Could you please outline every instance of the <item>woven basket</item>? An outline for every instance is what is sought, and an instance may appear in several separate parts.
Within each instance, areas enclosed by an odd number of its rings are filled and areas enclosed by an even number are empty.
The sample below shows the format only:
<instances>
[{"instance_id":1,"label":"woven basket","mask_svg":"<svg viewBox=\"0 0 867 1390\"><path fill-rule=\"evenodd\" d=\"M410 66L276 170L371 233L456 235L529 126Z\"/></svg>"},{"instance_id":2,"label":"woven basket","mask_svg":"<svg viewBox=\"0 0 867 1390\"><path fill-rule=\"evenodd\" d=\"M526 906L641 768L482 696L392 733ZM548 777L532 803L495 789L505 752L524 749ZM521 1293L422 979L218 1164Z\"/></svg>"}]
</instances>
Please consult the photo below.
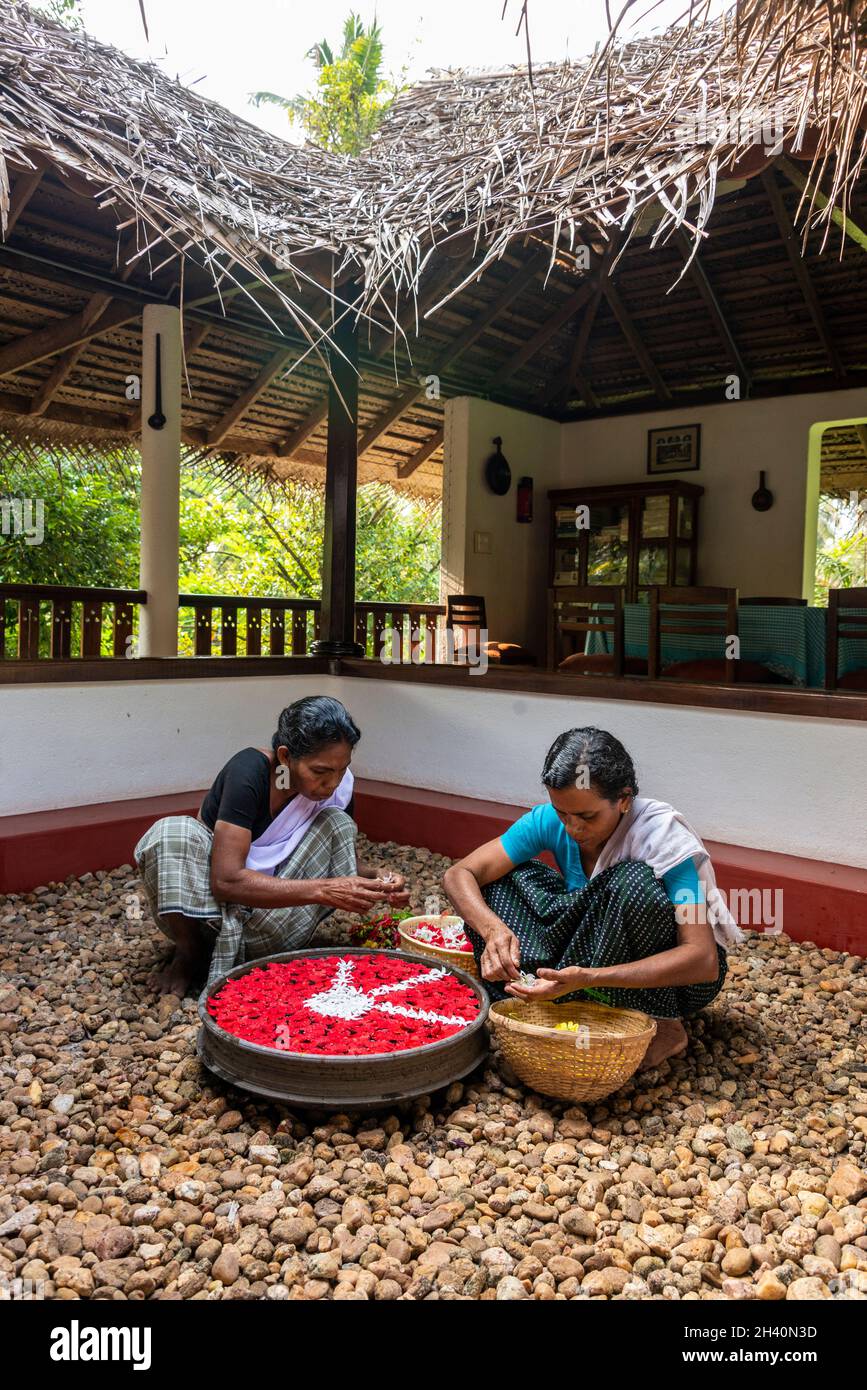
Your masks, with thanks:
<instances>
[{"instance_id":1,"label":"woven basket","mask_svg":"<svg viewBox=\"0 0 867 1390\"><path fill-rule=\"evenodd\" d=\"M404 949L415 954L423 954L437 961L439 965L461 969L475 978L479 978L479 973L472 953L441 948L418 939L413 934L414 927L440 919L436 913L405 918L398 924L399 938ZM441 920L448 924L459 924L463 926L463 919L455 915L444 915Z\"/></svg>"},{"instance_id":2,"label":"woven basket","mask_svg":"<svg viewBox=\"0 0 867 1390\"><path fill-rule=\"evenodd\" d=\"M506 1000L492 1005L489 1016L504 1056L520 1080L542 1094L569 1101L592 1101L606 1096L620 1088L636 1072L656 1031L656 1022L644 1013L580 1001L560 1005L555 1001ZM567 1030L557 1030L554 1025L564 1020L588 1026L590 1046L578 1045L581 1036Z\"/></svg>"}]
</instances>

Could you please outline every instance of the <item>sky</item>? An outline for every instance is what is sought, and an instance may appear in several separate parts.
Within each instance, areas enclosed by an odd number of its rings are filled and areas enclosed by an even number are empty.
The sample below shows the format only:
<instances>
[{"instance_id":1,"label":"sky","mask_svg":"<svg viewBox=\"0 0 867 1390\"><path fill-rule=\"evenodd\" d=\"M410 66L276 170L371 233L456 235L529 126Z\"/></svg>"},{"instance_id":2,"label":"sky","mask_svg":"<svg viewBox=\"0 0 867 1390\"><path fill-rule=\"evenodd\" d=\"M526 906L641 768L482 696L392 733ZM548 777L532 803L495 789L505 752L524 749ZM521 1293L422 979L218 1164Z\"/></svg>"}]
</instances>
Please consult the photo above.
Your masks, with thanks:
<instances>
[{"instance_id":1,"label":"sky","mask_svg":"<svg viewBox=\"0 0 867 1390\"><path fill-rule=\"evenodd\" d=\"M314 68L304 55L318 41L326 37L336 46L346 17L352 8L368 23L376 13L384 33L386 72L397 75L405 70L409 82L423 77L429 68L456 66L499 68L526 61L525 34L516 35L521 0L507 0L503 19L503 0L375 0L214 0L144 0L151 42L145 39L138 0L82 0L81 11L86 29L99 40L113 44L134 58L155 60L170 75L210 96L245 118L289 139L297 139L283 111L273 106L251 107L247 96L254 90L270 90L290 97L310 89ZM583 57L608 33L604 0L529 0L530 36L534 61ZM663 0L643 22L642 9L652 9L653 0L637 5L638 32L661 27L677 19L688 6L688 0ZM622 0L612 0L612 13L620 8Z\"/></svg>"}]
</instances>

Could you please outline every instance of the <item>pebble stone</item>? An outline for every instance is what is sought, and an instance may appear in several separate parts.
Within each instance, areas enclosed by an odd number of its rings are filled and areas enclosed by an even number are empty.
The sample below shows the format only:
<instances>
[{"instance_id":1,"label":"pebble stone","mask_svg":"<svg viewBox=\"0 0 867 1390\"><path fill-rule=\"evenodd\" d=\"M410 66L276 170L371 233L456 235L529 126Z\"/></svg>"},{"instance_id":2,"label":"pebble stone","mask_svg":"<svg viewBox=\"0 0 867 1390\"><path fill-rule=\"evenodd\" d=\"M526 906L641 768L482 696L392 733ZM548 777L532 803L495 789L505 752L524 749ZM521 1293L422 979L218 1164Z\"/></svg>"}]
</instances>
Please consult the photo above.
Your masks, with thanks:
<instances>
[{"instance_id":1,"label":"pebble stone","mask_svg":"<svg viewBox=\"0 0 867 1390\"><path fill-rule=\"evenodd\" d=\"M155 997L147 981L165 946L148 917L134 869L127 866L0 899L0 1288L30 1278L46 1298L339 1301L690 1300L867 1299L867 961L781 936L752 936L730 955L727 985L709 1009L688 1022L688 1052L636 1077L612 1097L584 1105L564 1105L524 1088L494 1051L477 1073L436 1094L361 1117L297 1112L224 1087L196 1059L196 1001ZM416 911L431 911L448 860L423 850L360 839L359 851L368 862L406 874ZM335 912L311 944L340 946L353 919Z\"/></svg>"}]
</instances>

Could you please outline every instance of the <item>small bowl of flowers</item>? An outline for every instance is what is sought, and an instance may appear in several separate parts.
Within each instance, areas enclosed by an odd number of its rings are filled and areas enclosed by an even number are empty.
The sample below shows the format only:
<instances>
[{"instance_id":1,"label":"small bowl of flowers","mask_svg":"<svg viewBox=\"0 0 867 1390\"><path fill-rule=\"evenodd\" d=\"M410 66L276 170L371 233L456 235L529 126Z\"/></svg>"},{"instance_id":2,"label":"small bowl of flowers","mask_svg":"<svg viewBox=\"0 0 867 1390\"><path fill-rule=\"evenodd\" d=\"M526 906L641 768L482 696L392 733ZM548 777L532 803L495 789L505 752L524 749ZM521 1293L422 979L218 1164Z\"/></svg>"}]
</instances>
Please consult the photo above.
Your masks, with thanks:
<instances>
[{"instance_id":1,"label":"small bowl of flowers","mask_svg":"<svg viewBox=\"0 0 867 1390\"><path fill-rule=\"evenodd\" d=\"M403 949L428 956L445 966L456 966L477 979L479 975L474 958L472 946L466 934L464 920L459 916L447 913L437 913L406 917L399 924L398 930Z\"/></svg>"}]
</instances>

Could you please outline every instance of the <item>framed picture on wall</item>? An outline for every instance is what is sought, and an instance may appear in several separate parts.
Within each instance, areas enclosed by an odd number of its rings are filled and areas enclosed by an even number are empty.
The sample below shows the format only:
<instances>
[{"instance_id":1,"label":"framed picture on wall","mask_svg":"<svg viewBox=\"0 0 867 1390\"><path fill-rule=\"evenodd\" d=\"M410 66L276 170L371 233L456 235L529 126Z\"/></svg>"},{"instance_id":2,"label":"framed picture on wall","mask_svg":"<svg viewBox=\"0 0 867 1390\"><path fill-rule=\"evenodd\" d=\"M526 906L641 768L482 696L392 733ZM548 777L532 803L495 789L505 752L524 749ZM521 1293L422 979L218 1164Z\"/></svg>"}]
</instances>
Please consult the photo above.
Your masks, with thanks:
<instances>
[{"instance_id":1,"label":"framed picture on wall","mask_svg":"<svg viewBox=\"0 0 867 1390\"><path fill-rule=\"evenodd\" d=\"M677 473L684 471L697 471L700 467L701 424L648 430L647 473L655 475Z\"/></svg>"}]
</instances>

